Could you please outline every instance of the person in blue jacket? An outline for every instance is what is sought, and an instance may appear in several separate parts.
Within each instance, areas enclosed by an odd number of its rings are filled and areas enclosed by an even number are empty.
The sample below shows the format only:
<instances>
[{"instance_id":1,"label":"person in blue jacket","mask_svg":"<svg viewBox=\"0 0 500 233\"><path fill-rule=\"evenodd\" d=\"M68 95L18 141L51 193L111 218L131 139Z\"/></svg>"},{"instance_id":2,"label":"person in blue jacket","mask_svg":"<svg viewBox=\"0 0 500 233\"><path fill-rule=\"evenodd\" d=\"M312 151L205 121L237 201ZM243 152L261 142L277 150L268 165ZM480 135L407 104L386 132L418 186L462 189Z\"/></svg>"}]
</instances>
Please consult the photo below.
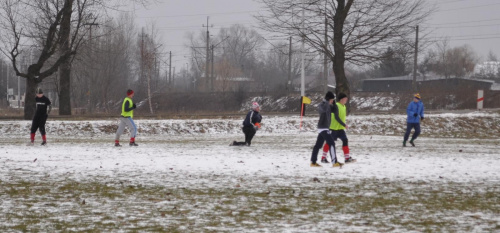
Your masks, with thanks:
<instances>
[{"instance_id":1,"label":"person in blue jacket","mask_svg":"<svg viewBox=\"0 0 500 233\"><path fill-rule=\"evenodd\" d=\"M415 130L410 141L410 143L414 148L415 146L414 141L416 140L420 133L421 132L420 123L421 120L424 120L424 106L421 100L421 96L417 93L414 97L413 101L408 105L407 110L407 127L406 132L404 136L403 147L406 147L406 143L408 139L412 129L414 128Z\"/></svg>"}]
</instances>

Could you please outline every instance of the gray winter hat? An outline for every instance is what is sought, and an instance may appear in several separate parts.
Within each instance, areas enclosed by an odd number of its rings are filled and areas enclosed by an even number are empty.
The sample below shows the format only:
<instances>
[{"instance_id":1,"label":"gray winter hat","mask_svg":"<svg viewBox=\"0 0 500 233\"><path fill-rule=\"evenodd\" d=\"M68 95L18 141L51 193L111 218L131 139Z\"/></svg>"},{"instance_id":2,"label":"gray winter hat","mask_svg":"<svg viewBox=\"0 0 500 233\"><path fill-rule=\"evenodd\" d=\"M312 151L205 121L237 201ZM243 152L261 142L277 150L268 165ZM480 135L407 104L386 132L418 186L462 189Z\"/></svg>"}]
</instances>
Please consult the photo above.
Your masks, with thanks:
<instances>
[{"instance_id":1,"label":"gray winter hat","mask_svg":"<svg viewBox=\"0 0 500 233\"><path fill-rule=\"evenodd\" d=\"M43 94L43 92L41 88L37 88L36 93L37 94Z\"/></svg>"}]
</instances>

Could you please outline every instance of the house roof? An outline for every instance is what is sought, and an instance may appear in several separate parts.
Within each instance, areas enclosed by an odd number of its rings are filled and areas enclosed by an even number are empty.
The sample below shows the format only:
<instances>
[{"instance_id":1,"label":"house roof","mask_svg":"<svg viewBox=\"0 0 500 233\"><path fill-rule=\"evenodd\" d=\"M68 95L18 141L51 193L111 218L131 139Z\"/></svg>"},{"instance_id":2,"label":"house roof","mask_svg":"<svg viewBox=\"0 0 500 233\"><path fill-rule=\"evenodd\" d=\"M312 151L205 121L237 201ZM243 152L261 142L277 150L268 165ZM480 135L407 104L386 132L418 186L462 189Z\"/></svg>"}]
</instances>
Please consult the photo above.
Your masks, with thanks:
<instances>
[{"instance_id":1,"label":"house roof","mask_svg":"<svg viewBox=\"0 0 500 233\"><path fill-rule=\"evenodd\" d=\"M364 80L377 81L396 81L409 80L413 80L413 77L411 76L406 75L406 76L389 77L383 78L378 78L366 79ZM417 76L416 82L417 81L425 81L438 80L442 80L447 78L435 75L430 75L425 77L425 80L424 80L422 76ZM458 78L453 78L451 79L462 80L468 80L482 82L494 83L494 81L490 80L478 79Z\"/></svg>"}]
</instances>

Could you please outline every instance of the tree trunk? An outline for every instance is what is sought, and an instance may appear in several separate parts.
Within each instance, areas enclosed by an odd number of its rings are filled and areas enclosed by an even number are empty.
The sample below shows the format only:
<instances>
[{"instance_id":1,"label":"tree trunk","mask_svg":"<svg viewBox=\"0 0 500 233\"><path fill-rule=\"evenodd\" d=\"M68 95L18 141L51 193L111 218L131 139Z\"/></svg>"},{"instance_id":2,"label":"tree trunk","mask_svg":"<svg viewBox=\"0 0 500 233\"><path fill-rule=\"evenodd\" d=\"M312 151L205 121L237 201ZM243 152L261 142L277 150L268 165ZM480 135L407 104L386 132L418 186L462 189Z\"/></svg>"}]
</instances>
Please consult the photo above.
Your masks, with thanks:
<instances>
[{"instance_id":1,"label":"tree trunk","mask_svg":"<svg viewBox=\"0 0 500 233\"><path fill-rule=\"evenodd\" d=\"M59 99L59 115L71 115L71 97L70 92L70 66L69 61L65 61L67 62L62 63L59 69L60 78L59 81L60 88Z\"/></svg>"},{"instance_id":2,"label":"tree trunk","mask_svg":"<svg viewBox=\"0 0 500 233\"><path fill-rule=\"evenodd\" d=\"M150 110L150 114L153 114L153 111L151 99L152 98L151 93L151 76L152 76L151 72L151 68L148 69L148 73L147 77L148 75L147 81L148 91L147 89L148 101Z\"/></svg>"},{"instance_id":3,"label":"tree trunk","mask_svg":"<svg viewBox=\"0 0 500 233\"><path fill-rule=\"evenodd\" d=\"M71 63L69 59L67 59L60 64L59 71L60 76L59 79L60 84L59 103L59 115L71 115L71 93L70 89L71 79ZM68 6L64 12L63 15L60 28L61 28L61 37L65 39L62 39L60 45L60 50L61 54L65 54L69 52L70 48L70 37L71 23L72 5L74 0L66 0L65 3Z\"/></svg>"},{"instance_id":4,"label":"tree trunk","mask_svg":"<svg viewBox=\"0 0 500 233\"><path fill-rule=\"evenodd\" d=\"M25 96L24 115L24 119L27 120L31 120L35 114L36 106L35 100L36 94L35 95L36 89L38 84L34 78L26 78L26 91Z\"/></svg>"},{"instance_id":5,"label":"tree trunk","mask_svg":"<svg viewBox=\"0 0 500 233\"><path fill-rule=\"evenodd\" d=\"M350 6L353 0L348 0L348 5L346 8L345 0L338 0L338 6L337 11L334 17L334 30L333 45L335 54L332 61L333 63L333 71L335 75L336 83L336 88L335 90L337 97L339 93L344 93L348 96L350 96L350 89L348 81L346 77L344 68L345 62L345 46L343 42L343 29L345 20L349 11ZM347 111L350 112L350 106L351 105L347 104Z\"/></svg>"}]
</instances>

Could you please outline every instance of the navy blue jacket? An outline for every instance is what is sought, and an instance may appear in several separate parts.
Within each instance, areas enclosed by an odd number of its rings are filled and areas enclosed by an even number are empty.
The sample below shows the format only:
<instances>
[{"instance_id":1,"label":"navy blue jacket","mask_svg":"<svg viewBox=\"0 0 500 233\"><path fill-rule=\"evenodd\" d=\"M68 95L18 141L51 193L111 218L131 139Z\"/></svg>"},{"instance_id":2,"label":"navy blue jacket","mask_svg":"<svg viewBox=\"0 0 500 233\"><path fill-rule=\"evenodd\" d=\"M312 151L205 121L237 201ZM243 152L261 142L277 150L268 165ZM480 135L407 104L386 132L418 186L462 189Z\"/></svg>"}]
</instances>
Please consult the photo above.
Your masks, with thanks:
<instances>
[{"instance_id":1,"label":"navy blue jacket","mask_svg":"<svg viewBox=\"0 0 500 233\"><path fill-rule=\"evenodd\" d=\"M259 112L252 110L250 111L249 111L245 118L243 122L243 126L246 127L254 127L255 122L256 123L260 123L262 119L262 117Z\"/></svg>"}]
</instances>

